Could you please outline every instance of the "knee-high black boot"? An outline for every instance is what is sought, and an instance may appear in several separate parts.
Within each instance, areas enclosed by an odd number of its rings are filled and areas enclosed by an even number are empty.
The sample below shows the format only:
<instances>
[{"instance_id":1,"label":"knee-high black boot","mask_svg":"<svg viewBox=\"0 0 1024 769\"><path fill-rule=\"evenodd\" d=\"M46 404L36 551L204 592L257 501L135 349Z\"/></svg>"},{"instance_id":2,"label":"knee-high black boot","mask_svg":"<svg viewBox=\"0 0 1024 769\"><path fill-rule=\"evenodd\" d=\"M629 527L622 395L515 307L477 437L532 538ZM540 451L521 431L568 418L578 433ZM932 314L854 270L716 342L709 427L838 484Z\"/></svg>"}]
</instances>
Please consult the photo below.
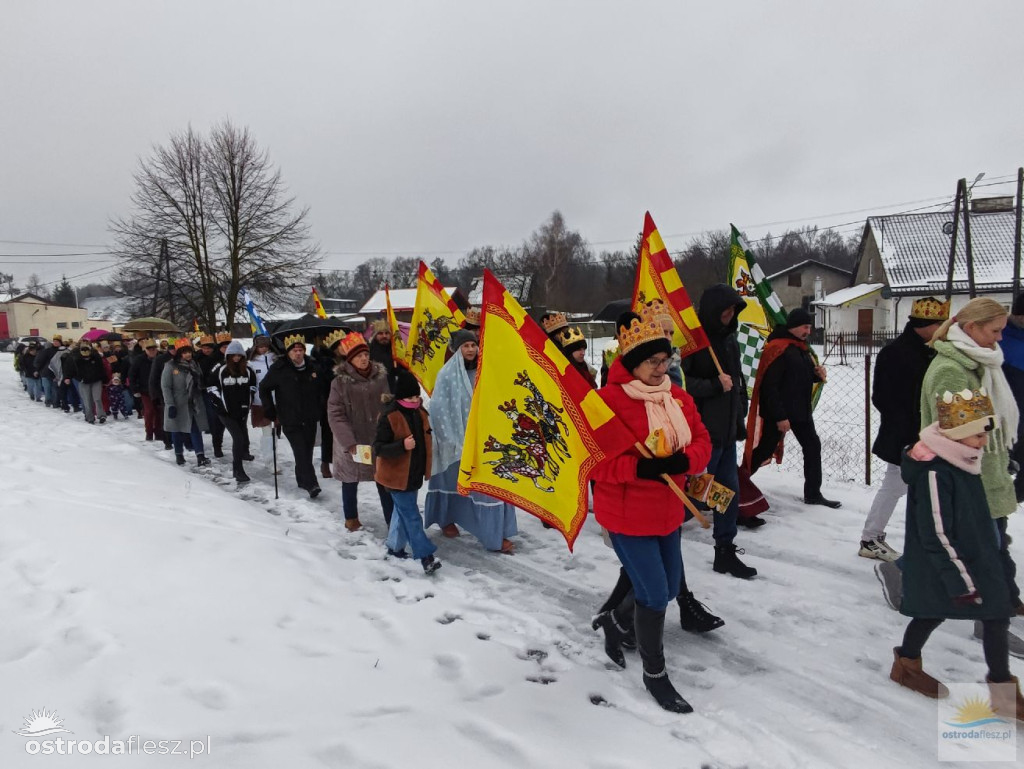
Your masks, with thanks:
<instances>
[{"instance_id":1,"label":"knee-high black boot","mask_svg":"<svg viewBox=\"0 0 1024 769\"><path fill-rule=\"evenodd\" d=\"M604 646L607 656L617 665L622 668L627 667L622 647L631 648L628 643L632 629L633 620L632 616L624 616L624 612L620 609L611 609L600 613L592 620L592 627L595 631L600 627L604 633L605 641Z\"/></svg>"},{"instance_id":2,"label":"knee-high black boot","mask_svg":"<svg viewBox=\"0 0 1024 769\"><path fill-rule=\"evenodd\" d=\"M656 611L637 603L634 610L634 622L639 652L643 663L643 679L645 686L662 708L670 712L683 713L693 712L692 706L684 700L674 688L668 677L663 650L663 635L665 619L665 610Z\"/></svg>"}]
</instances>

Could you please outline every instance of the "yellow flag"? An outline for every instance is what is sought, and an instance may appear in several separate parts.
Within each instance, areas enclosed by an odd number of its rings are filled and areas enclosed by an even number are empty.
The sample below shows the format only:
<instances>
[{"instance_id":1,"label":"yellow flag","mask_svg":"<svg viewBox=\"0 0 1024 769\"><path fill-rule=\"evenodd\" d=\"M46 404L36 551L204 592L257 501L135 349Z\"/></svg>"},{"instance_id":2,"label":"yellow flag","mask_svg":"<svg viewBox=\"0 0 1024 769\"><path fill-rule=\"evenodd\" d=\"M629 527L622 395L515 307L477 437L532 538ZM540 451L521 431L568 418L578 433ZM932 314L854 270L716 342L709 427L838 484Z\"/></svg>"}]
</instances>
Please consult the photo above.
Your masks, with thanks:
<instances>
[{"instance_id":1,"label":"yellow flag","mask_svg":"<svg viewBox=\"0 0 1024 769\"><path fill-rule=\"evenodd\" d=\"M385 285L386 309L386 318L391 334L391 338L392 356L395 361L406 365L407 353L405 342L401 334L400 328L390 300L389 286Z\"/></svg>"},{"instance_id":2,"label":"yellow flag","mask_svg":"<svg viewBox=\"0 0 1024 769\"><path fill-rule=\"evenodd\" d=\"M460 328L464 320L463 314L427 266L421 260L417 284L417 292L407 345L406 364L428 394L432 393L437 376L446 359L451 333Z\"/></svg>"},{"instance_id":3,"label":"yellow flag","mask_svg":"<svg viewBox=\"0 0 1024 769\"><path fill-rule=\"evenodd\" d=\"M317 291L315 287L312 287L312 295L314 302L316 314L318 318L327 318L327 314L323 306Z\"/></svg>"}]
</instances>

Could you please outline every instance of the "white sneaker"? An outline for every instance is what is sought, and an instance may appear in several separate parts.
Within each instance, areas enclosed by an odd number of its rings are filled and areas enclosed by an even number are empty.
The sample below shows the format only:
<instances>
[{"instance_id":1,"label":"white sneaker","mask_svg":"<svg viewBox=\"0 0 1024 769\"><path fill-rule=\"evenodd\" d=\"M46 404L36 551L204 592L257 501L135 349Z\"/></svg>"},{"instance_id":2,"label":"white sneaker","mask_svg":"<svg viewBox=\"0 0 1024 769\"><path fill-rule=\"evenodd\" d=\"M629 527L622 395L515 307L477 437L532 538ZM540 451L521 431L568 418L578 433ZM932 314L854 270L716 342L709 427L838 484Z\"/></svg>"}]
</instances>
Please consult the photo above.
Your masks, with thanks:
<instances>
[{"instance_id":1,"label":"white sneaker","mask_svg":"<svg viewBox=\"0 0 1024 769\"><path fill-rule=\"evenodd\" d=\"M884 533L879 537L877 538L876 542L888 552L890 556L887 560L894 561L900 557L900 553L893 548L887 543L885 534Z\"/></svg>"},{"instance_id":2,"label":"white sneaker","mask_svg":"<svg viewBox=\"0 0 1024 769\"><path fill-rule=\"evenodd\" d=\"M896 560L899 556L897 552L885 544L884 540L878 539L861 541L858 555L862 557L875 559L892 562Z\"/></svg>"}]
</instances>

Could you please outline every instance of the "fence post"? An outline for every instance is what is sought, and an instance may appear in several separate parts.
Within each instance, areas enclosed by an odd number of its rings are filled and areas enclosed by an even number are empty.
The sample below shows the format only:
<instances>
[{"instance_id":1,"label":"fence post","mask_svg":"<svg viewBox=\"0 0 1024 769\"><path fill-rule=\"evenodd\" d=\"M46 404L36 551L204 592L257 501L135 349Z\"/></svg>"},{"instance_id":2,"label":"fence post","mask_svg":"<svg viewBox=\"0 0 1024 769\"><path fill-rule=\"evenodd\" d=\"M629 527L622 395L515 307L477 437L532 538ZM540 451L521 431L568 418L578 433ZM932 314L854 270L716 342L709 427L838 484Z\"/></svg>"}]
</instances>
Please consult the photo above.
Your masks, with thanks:
<instances>
[{"instance_id":1,"label":"fence post","mask_svg":"<svg viewBox=\"0 0 1024 769\"><path fill-rule=\"evenodd\" d=\"M864 357L865 369L865 388L864 392L865 414L865 481L866 485L871 485L871 357L870 353L866 353Z\"/></svg>"}]
</instances>

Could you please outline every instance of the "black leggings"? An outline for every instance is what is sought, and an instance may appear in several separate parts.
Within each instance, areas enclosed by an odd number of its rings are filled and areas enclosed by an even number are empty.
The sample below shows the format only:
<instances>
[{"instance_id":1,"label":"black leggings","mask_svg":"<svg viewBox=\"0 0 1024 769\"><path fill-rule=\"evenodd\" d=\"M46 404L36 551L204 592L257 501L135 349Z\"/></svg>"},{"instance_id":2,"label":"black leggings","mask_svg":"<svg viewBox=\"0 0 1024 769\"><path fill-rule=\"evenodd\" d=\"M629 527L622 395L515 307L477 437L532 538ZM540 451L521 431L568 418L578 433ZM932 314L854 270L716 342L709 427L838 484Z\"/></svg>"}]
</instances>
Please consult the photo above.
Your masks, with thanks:
<instances>
[{"instance_id":1,"label":"black leggings","mask_svg":"<svg viewBox=\"0 0 1024 769\"><path fill-rule=\"evenodd\" d=\"M1005 682L1010 680L1008 641L1009 619L983 620L983 648L985 659L989 669L989 680L995 682ZM945 620L941 619L933 619L913 618L907 628L899 653L902 658L917 659L921 656L921 650L931 634Z\"/></svg>"},{"instance_id":2,"label":"black leggings","mask_svg":"<svg viewBox=\"0 0 1024 769\"><path fill-rule=\"evenodd\" d=\"M249 454L249 438L247 425L244 419L239 420L224 414L218 414L219 420L222 426L222 430L226 428L232 439L232 458L235 469L241 469L244 457Z\"/></svg>"}]
</instances>

